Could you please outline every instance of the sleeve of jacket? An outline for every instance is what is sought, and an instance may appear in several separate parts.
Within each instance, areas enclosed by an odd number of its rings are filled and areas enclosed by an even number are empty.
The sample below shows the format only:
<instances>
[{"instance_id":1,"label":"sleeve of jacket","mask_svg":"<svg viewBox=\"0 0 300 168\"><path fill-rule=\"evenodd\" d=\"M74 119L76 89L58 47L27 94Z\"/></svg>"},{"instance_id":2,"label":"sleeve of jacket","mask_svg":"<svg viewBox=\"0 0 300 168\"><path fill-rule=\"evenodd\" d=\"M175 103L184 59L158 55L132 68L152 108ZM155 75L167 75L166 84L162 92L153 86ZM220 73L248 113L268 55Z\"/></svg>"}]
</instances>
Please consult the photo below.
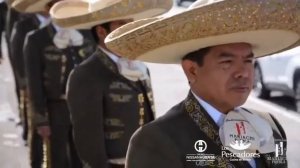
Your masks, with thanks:
<instances>
[{"instance_id":1,"label":"sleeve of jacket","mask_svg":"<svg viewBox=\"0 0 300 168\"><path fill-rule=\"evenodd\" d=\"M25 78L24 66L24 62L23 47L25 38L27 31L26 33L25 29L22 24L23 23L22 21L15 23L12 32L10 41L11 47L11 57L14 65L16 70L16 77L20 87L22 87L25 85L25 81L24 76Z\"/></svg>"},{"instance_id":2,"label":"sleeve of jacket","mask_svg":"<svg viewBox=\"0 0 300 168\"><path fill-rule=\"evenodd\" d=\"M141 128L135 132L130 141L127 153L126 160L126 168L165 168L169 167L176 168L183 168L182 160L181 160L179 152L176 146L170 138L161 131L160 131L159 127L151 126L146 126Z\"/></svg>"},{"instance_id":3,"label":"sleeve of jacket","mask_svg":"<svg viewBox=\"0 0 300 168\"><path fill-rule=\"evenodd\" d=\"M79 156L83 163L84 167L95 168L109 168L107 157L105 145L104 131L103 114L103 95L101 90L99 86L95 83L95 79L89 76L90 74L79 66L70 74L67 86L67 99L69 108L71 113L71 117L73 128L75 145L78 152Z\"/></svg>"},{"instance_id":4,"label":"sleeve of jacket","mask_svg":"<svg viewBox=\"0 0 300 168\"><path fill-rule=\"evenodd\" d=\"M31 103L33 114L33 120L34 122L37 126L48 125L48 118L47 113L46 98L44 86L43 75L43 60L42 62L43 57L42 55L41 48L39 45L39 39L35 36L34 32L30 32L27 36L24 45L25 70L27 74L28 78L27 82Z\"/></svg>"}]
</instances>

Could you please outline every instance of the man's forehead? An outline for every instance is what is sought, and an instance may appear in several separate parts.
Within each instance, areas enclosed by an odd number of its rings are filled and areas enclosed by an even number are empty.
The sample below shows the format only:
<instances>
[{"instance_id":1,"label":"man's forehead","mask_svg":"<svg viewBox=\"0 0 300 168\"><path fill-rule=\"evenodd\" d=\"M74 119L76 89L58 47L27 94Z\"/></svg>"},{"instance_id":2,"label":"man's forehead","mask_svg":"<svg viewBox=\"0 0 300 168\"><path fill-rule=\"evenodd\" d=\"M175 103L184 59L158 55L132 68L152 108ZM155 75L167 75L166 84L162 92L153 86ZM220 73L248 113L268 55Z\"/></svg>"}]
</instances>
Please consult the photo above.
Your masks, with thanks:
<instances>
[{"instance_id":1,"label":"man's forehead","mask_svg":"<svg viewBox=\"0 0 300 168\"><path fill-rule=\"evenodd\" d=\"M248 43L230 43L228 44L223 44L210 47L212 48L252 48L252 45Z\"/></svg>"},{"instance_id":2,"label":"man's forehead","mask_svg":"<svg viewBox=\"0 0 300 168\"><path fill-rule=\"evenodd\" d=\"M240 55L244 56L253 55L252 52L252 45L247 43L232 43L230 44L226 44L214 46L211 47L210 51L218 55L230 55L234 56L236 55Z\"/></svg>"}]
</instances>

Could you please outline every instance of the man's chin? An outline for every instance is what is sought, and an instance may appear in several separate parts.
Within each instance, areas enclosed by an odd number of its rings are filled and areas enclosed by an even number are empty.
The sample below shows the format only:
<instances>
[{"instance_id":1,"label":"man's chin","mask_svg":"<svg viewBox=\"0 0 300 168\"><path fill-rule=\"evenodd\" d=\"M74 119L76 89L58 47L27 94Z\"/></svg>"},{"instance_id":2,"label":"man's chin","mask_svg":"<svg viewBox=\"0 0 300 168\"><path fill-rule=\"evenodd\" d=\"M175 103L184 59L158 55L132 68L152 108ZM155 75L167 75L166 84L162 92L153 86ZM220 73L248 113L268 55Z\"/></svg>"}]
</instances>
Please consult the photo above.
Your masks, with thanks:
<instances>
[{"instance_id":1,"label":"man's chin","mask_svg":"<svg viewBox=\"0 0 300 168\"><path fill-rule=\"evenodd\" d=\"M234 97L236 98L231 98L235 100L233 104L234 104L236 108L237 107L241 106L247 101L249 94L244 94L242 95Z\"/></svg>"}]
</instances>

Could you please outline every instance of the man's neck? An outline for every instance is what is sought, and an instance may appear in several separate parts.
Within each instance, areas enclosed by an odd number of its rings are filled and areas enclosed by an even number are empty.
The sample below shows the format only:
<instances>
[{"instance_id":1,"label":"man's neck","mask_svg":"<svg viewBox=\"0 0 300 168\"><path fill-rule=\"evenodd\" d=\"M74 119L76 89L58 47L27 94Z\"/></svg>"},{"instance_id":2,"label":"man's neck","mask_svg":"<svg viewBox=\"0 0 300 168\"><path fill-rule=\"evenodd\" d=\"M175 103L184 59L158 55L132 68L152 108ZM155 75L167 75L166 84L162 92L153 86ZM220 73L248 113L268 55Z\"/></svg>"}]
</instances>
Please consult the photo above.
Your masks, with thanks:
<instances>
[{"instance_id":1,"label":"man's neck","mask_svg":"<svg viewBox=\"0 0 300 168\"><path fill-rule=\"evenodd\" d=\"M113 59L113 62L117 63L119 59L119 57L113 53L99 45L100 51L101 49L103 53L104 52L112 61Z\"/></svg>"},{"instance_id":2,"label":"man's neck","mask_svg":"<svg viewBox=\"0 0 300 168\"><path fill-rule=\"evenodd\" d=\"M200 98L209 104L220 112L224 114L226 114L232 110L234 109L234 107L230 107L226 104L225 103L221 103L212 98L209 97L194 91L193 89L192 91L193 93Z\"/></svg>"}]
</instances>

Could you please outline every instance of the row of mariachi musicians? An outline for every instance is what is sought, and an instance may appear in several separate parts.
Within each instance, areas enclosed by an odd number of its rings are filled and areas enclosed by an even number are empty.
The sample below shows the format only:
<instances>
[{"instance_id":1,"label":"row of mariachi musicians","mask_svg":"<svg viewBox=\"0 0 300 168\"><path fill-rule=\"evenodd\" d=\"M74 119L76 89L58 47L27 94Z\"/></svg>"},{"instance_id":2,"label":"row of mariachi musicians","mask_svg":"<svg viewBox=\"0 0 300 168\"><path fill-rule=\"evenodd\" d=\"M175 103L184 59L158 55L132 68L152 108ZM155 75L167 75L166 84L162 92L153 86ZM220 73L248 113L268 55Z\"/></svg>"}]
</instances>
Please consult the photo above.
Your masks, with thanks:
<instances>
[{"instance_id":1,"label":"row of mariachi musicians","mask_svg":"<svg viewBox=\"0 0 300 168\"><path fill-rule=\"evenodd\" d=\"M111 167L123 167L128 142L135 129L147 122L154 119L153 102L150 81L142 83L127 80L118 73L115 63L107 56L98 49L89 30L79 30L79 33L84 37L82 43L65 45L58 43L65 40L59 38L59 34L62 30L47 18L39 14L21 14L10 8L6 8L4 3L0 3L3 8L1 16L1 31L5 32L6 38L8 44L9 58L11 62L16 81L17 87L16 91L18 95L20 107L20 114L24 128L23 139L29 142L30 149L31 167L38 168L42 165L55 168L82 167L82 164L91 165L99 165L97 159L89 158L87 153L94 152L101 154L101 150L90 151L91 148L82 147L88 141L96 145L102 144L102 142L94 142L98 140L108 144L105 146L107 153L101 158L106 158ZM143 120L139 117L133 121L136 116L114 114L112 109L107 109L107 112L99 111L99 113L105 113L103 124L105 128L104 138L96 135L87 139L84 137L79 137L75 143L76 147L80 149L80 155L87 159L86 162L78 158L78 155L74 146L71 121L66 99L66 88L69 75L74 68L88 57L95 59L99 59L97 66L103 66L99 70L115 77L116 80L106 79L107 87L109 91L102 96L107 98L107 106L115 107L119 105L121 110L124 106L124 101L128 101L126 108L131 109L135 109L140 116L144 116ZM50 126L51 134L48 139L41 136L40 130L45 131ZM132 126L124 126L121 120L132 122ZM102 123L97 121L95 123Z\"/></svg>"},{"instance_id":2,"label":"row of mariachi musicians","mask_svg":"<svg viewBox=\"0 0 300 168\"><path fill-rule=\"evenodd\" d=\"M5 57L0 51L0 60L4 62L6 58L10 60L15 78L16 90L19 106L20 123L23 127L22 137L29 146L30 150L30 163L32 168L51 167L60 168L75 167L82 167L75 148L72 136L72 128L70 119L70 115L65 98L66 83L69 75L73 68L75 67L94 52L96 46L88 30L79 30L84 40L78 45L57 46L54 42L54 38L61 29L53 24L48 17L40 14L34 14L20 13L9 7L4 1L0 5L0 31L5 37L0 39L1 44L6 40L8 52L8 57ZM38 134L39 128L45 129L49 128L51 134L48 138L44 138Z\"/></svg>"}]
</instances>

